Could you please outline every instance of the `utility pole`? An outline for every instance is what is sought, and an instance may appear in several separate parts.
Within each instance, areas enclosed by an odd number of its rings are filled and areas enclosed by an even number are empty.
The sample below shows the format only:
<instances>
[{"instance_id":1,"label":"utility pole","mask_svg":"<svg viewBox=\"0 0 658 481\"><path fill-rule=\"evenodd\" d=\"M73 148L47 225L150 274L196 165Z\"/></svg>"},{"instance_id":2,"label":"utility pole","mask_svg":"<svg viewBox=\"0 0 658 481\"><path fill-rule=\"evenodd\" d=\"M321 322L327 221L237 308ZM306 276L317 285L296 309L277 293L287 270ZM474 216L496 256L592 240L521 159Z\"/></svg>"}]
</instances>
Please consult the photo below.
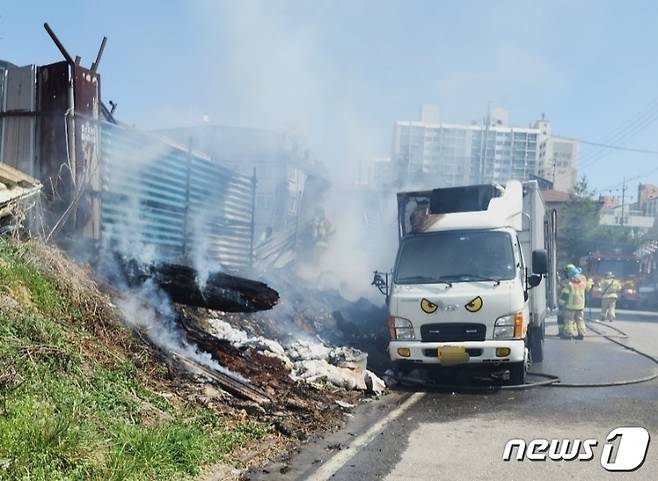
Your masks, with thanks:
<instances>
[{"instance_id":1,"label":"utility pole","mask_svg":"<svg viewBox=\"0 0 658 481\"><path fill-rule=\"evenodd\" d=\"M487 106L487 116L486 116L484 132L482 136L483 138L483 149L481 149L480 160L480 178L478 183L483 183L485 167L485 165L487 158L488 135L491 121L491 101L488 101Z\"/></svg>"},{"instance_id":2,"label":"utility pole","mask_svg":"<svg viewBox=\"0 0 658 481\"><path fill-rule=\"evenodd\" d=\"M624 224L624 212L625 202L626 182L624 177L622 184L622 191L621 210L620 225L623 226Z\"/></svg>"}]
</instances>

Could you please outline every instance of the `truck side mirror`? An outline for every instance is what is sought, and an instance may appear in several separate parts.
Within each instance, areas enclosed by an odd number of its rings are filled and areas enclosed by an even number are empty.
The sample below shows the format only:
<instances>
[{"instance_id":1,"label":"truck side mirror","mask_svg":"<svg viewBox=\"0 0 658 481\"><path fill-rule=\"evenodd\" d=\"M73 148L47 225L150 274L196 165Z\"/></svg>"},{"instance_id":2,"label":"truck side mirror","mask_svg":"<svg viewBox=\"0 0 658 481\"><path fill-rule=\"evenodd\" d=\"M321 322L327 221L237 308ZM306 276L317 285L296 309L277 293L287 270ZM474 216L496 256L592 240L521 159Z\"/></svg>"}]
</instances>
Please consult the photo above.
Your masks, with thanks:
<instances>
[{"instance_id":1,"label":"truck side mirror","mask_svg":"<svg viewBox=\"0 0 658 481\"><path fill-rule=\"evenodd\" d=\"M541 283L542 277L541 275L537 274L531 274L528 278L527 282L528 284L528 288L532 289L532 288L536 287Z\"/></svg>"},{"instance_id":2,"label":"truck side mirror","mask_svg":"<svg viewBox=\"0 0 658 481\"><path fill-rule=\"evenodd\" d=\"M548 273L548 258L547 253L545 249L537 249L532 251L532 272L535 274L544 275Z\"/></svg>"},{"instance_id":3,"label":"truck side mirror","mask_svg":"<svg viewBox=\"0 0 658 481\"><path fill-rule=\"evenodd\" d=\"M373 279L371 284L378 288L378 289L383 295L388 296L389 287L388 282L388 278L389 276L387 272L382 275L379 271L375 271Z\"/></svg>"}]
</instances>

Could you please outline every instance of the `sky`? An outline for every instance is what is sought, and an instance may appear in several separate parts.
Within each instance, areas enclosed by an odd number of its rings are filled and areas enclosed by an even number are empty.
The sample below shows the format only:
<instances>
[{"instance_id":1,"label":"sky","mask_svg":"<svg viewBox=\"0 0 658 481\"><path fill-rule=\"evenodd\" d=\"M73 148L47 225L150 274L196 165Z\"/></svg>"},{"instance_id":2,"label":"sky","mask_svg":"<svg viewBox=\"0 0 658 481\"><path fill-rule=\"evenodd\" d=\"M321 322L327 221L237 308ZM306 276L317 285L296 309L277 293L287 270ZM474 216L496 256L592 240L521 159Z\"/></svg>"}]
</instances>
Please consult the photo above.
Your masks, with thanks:
<instances>
[{"instance_id":1,"label":"sky","mask_svg":"<svg viewBox=\"0 0 658 481\"><path fill-rule=\"evenodd\" d=\"M644 0L461 1L326 0L158 1L5 1L0 2L0 58L18 64L48 64L62 59L42 25L47 20L72 55L80 55L84 66L91 66L103 35L109 38L101 65L103 99L116 101L119 120L146 129L199 125L206 114L212 123L293 131L306 139L315 155L333 171L352 174L361 159L388 154L395 120L416 120L420 103L439 104L442 122L469 122L483 117L489 104L508 109L511 125L526 126L544 114L552 121L554 134L658 152L658 1ZM629 178L627 196L634 197L638 182L658 184L658 155L618 151L581 145L581 172L599 192L619 195L623 178Z\"/></svg>"}]
</instances>

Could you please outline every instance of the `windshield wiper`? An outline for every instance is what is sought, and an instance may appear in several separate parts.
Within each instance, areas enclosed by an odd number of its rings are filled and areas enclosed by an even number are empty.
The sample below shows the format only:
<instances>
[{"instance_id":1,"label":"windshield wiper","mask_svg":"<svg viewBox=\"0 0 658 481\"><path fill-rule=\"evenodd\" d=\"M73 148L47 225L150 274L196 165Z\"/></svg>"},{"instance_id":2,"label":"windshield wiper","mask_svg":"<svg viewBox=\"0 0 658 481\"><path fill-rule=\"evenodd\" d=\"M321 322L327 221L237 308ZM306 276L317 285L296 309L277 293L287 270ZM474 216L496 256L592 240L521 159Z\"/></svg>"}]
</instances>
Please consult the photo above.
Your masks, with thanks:
<instances>
[{"instance_id":1,"label":"windshield wiper","mask_svg":"<svg viewBox=\"0 0 658 481\"><path fill-rule=\"evenodd\" d=\"M501 284L501 280L497 278L488 277L471 274L459 274L455 275L452 275L448 277L468 281L490 281L495 283L495 287Z\"/></svg>"},{"instance_id":2,"label":"windshield wiper","mask_svg":"<svg viewBox=\"0 0 658 481\"><path fill-rule=\"evenodd\" d=\"M426 276L412 276L408 277L404 277L396 280L398 282L405 283L412 283L416 282L427 283L433 283L444 284L448 286L448 287L452 287L452 283L448 281L438 278L434 278Z\"/></svg>"}]
</instances>

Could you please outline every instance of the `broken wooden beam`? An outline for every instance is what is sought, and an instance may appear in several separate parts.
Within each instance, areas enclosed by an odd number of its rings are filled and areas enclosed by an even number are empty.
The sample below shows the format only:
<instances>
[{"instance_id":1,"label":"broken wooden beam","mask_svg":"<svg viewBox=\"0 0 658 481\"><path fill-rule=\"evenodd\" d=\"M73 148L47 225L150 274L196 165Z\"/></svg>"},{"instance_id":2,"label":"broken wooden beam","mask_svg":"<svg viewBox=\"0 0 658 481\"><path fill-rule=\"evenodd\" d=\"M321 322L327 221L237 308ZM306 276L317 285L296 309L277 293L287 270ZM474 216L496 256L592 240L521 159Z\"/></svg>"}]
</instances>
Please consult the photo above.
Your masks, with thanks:
<instances>
[{"instance_id":1,"label":"broken wooden beam","mask_svg":"<svg viewBox=\"0 0 658 481\"><path fill-rule=\"evenodd\" d=\"M173 357L191 371L204 376L217 383L224 390L235 396L252 401L260 405L267 405L273 402L266 394L250 385L243 382L235 377L229 375L209 368L190 359L179 353L173 353Z\"/></svg>"},{"instance_id":2,"label":"broken wooden beam","mask_svg":"<svg viewBox=\"0 0 658 481\"><path fill-rule=\"evenodd\" d=\"M151 279L177 303L227 312L253 312L271 309L279 302L279 293L264 283L220 272L210 273L204 281L198 271L191 267L183 265L168 263L163 263L151 265L143 265L130 260L124 267L125 273L129 283L133 285L140 284Z\"/></svg>"}]
</instances>

